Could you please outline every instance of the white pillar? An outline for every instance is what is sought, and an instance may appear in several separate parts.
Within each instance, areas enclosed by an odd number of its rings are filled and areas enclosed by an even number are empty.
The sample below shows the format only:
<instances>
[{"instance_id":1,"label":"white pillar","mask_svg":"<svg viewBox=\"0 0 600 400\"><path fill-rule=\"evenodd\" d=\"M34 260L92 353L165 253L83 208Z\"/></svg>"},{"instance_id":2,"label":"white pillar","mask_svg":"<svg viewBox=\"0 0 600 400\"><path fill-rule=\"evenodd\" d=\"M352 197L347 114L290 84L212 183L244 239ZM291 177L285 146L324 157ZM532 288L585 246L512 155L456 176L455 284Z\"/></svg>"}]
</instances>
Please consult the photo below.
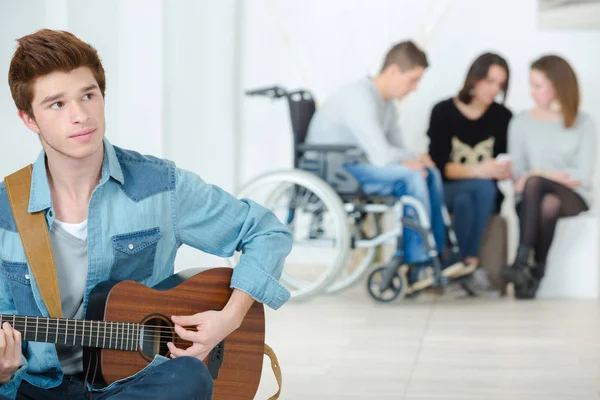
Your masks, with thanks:
<instances>
[{"instance_id":1,"label":"white pillar","mask_svg":"<svg viewBox=\"0 0 600 400\"><path fill-rule=\"evenodd\" d=\"M236 190L239 158L239 102L242 95L239 81L240 63L239 43L241 2L237 0L221 0L212 2L183 0L170 2L165 9L165 43L169 44L165 49L165 157L176 161L177 165L200 175L206 182L217 185L231 193ZM176 270L194 267L226 266L224 260L201 253L196 250L185 247L179 251L176 262Z\"/></svg>"},{"instance_id":2,"label":"white pillar","mask_svg":"<svg viewBox=\"0 0 600 400\"><path fill-rule=\"evenodd\" d=\"M118 37L116 57L118 80L118 86L112 86L113 93L110 97L110 101L117 101L115 127L109 127L110 134L120 146L160 157L164 156L163 141L164 129L163 125L165 104L164 99L164 25L163 21L164 5L163 0L128 0L118 2L117 13L117 21Z\"/></svg>"}]
</instances>

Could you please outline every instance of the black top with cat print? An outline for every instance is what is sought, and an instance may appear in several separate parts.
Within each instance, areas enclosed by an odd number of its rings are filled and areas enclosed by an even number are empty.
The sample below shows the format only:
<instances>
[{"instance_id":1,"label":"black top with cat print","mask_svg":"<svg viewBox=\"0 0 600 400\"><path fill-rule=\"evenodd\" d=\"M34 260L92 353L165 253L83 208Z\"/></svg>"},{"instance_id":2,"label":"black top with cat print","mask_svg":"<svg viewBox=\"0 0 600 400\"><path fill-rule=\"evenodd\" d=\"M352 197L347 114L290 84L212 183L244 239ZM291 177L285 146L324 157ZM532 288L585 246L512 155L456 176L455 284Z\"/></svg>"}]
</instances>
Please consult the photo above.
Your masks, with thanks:
<instances>
[{"instance_id":1,"label":"black top with cat print","mask_svg":"<svg viewBox=\"0 0 600 400\"><path fill-rule=\"evenodd\" d=\"M429 149L429 154L443 176L444 180L448 179L445 174L445 167L448 162L457 162L463 164L474 164L496 156L507 151L507 135L508 125L512 115L511 111L499 103L492 103L480 118L476 120L469 119L460 112L452 97L435 105L432 111L427 134L430 140Z\"/></svg>"}]
</instances>

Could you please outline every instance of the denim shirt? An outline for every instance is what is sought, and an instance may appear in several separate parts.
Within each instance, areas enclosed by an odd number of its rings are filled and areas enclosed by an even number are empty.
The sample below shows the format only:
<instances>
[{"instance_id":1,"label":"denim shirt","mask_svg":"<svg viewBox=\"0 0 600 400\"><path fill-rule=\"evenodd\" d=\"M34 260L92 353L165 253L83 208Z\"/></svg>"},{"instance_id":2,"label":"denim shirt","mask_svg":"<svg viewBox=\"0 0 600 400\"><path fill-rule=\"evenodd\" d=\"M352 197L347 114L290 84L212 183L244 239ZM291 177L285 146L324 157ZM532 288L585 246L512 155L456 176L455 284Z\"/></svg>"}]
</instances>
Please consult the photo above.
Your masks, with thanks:
<instances>
[{"instance_id":1,"label":"denim shirt","mask_svg":"<svg viewBox=\"0 0 600 400\"><path fill-rule=\"evenodd\" d=\"M277 309L289 299L290 294L279 282L284 260L291 250L292 236L272 213L251 200L239 200L218 187L206 183L196 174L177 168L173 162L114 147L105 137L101 178L90 199L88 213L88 271L84 301L85 315L90 290L101 281L133 279L151 287L174 274L174 262L178 248L184 244L220 257L230 257L236 251L243 252L239 263L233 270L231 286L244 292L273 309ZM0 313L45 317L49 316L26 258L12 214L5 186L0 183ZM22 378L40 388L50 388L59 385L63 376L54 344L31 342L23 342L22 364L8 383L0 385L0 395L14 399ZM49 228L55 217L45 164L45 154L43 150L33 165L29 212L43 211Z\"/></svg>"}]
</instances>

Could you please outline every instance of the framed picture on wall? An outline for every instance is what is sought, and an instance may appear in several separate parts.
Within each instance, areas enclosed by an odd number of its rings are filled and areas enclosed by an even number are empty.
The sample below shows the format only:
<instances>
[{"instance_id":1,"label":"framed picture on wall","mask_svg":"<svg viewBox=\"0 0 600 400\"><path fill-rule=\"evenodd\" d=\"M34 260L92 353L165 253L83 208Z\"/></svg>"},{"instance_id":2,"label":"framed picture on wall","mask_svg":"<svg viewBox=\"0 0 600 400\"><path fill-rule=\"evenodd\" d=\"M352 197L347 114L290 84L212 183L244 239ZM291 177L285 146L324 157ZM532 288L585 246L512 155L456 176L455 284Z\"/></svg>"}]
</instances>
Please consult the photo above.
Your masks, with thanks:
<instances>
[{"instance_id":1,"label":"framed picture on wall","mask_svg":"<svg viewBox=\"0 0 600 400\"><path fill-rule=\"evenodd\" d=\"M561 28L600 29L600 0L538 0L538 24L540 28Z\"/></svg>"}]
</instances>

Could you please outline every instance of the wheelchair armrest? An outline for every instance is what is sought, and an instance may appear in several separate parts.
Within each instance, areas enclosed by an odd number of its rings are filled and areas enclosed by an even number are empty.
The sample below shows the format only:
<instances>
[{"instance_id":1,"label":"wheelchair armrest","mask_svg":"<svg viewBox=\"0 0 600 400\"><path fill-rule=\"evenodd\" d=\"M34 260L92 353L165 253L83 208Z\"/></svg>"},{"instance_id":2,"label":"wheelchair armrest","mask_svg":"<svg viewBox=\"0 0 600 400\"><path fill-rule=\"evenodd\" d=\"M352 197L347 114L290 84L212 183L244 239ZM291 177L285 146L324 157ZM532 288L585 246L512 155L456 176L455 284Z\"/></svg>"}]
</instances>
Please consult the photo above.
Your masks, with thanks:
<instances>
[{"instance_id":1,"label":"wheelchair armrest","mask_svg":"<svg viewBox=\"0 0 600 400\"><path fill-rule=\"evenodd\" d=\"M348 151L354 150L358 150L357 146L348 145L331 145L309 144L302 144L297 146L297 149L301 152L307 152L311 151L318 152L331 152L344 153Z\"/></svg>"}]
</instances>

